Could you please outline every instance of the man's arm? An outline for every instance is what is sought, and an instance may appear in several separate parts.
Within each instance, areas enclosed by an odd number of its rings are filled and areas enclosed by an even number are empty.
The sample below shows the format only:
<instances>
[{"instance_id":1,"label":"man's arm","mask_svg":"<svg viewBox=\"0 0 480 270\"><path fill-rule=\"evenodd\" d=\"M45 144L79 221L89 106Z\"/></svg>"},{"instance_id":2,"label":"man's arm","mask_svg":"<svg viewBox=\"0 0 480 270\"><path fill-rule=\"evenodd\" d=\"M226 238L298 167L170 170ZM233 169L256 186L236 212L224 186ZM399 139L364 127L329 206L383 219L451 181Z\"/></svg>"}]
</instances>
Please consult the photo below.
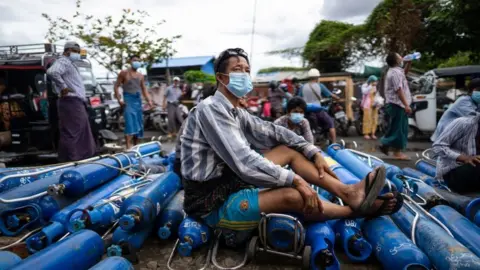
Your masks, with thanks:
<instances>
[{"instance_id":1,"label":"man's arm","mask_svg":"<svg viewBox=\"0 0 480 270\"><path fill-rule=\"evenodd\" d=\"M261 187L273 187L292 186L294 176L293 172L285 169L269 161L253 150L244 141L242 137L240 128L233 116L223 108L214 108L208 105L200 109L197 109L196 120L209 145L215 152L225 163L231 169L245 181L251 184Z\"/></svg>"},{"instance_id":2,"label":"man's arm","mask_svg":"<svg viewBox=\"0 0 480 270\"><path fill-rule=\"evenodd\" d=\"M332 97L333 99L338 100L340 99L337 95L333 94L324 84L320 83L319 83L321 91L322 96L328 97Z\"/></svg>"},{"instance_id":3,"label":"man's arm","mask_svg":"<svg viewBox=\"0 0 480 270\"><path fill-rule=\"evenodd\" d=\"M248 141L258 148L266 147L271 148L275 147L279 145L284 145L294 149L304 154L308 159L312 159L320 151L317 147L310 143L301 136L298 135L292 131L282 126L277 125L273 123L265 121L255 116L251 115L246 112L240 112L245 119L241 122L246 130L245 135Z\"/></svg>"},{"instance_id":4,"label":"man's arm","mask_svg":"<svg viewBox=\"0 0 480 270\"><path fill-rule=\"evenodd\" d=\"M142 93L145 99L150 106L154 105L153 104L150 96L146 88L144 77L145 76L142 76L141 81L141 83Z\"/></svg>"},{"instance_id":5,"label":"man's arm","mask_svg":"<svg viewBox=\"0 0 480 270\"><path fill-rule=\"evenodd\" d=\"M114 86L114 90L115 98L116 98L118 102L122 104L122 102L119 91L119 87L124 84L124 78L125 74L122 70L118 76L116 82Z\"/></svg>"},{"instance_id":6,"label":"man's arm","mask_svg":"<svg viewBox=\"0 0 480 270\"><path fill-rule=\"evenodd\" d=\"M404 68L404 72L406 76L408 74L410 69L412 65L412 62L414 61L409 61L407 62L406 63Z\"/></svg>"},{"instance_id":7,"label":"man's arm","mask_svg":"<svg viewBox=\"0 0 480 270\"><path fill-rule=\"evenodd\" d=\"M458 99L456 103L452 106L454 106L454 108L450 108L455 110L459 117L469 116L476 115L477 113L477 106L475 106L469 99L471 98L469 97L465 98L462 98Z\"/></svg>"},{"instance_id":8,"label":"man's arm","mask_svg":"<svg viewBox=\"0 0 480 270\"><path fill-rule=\"evenodd\" d=\"M314 144L314 139L312 131L308 120L304 119L302 122L301 127L303 131L303 136L306 141L312 144Z\"/></svg>"},{"instance_id":9,"label":"man's arm","mask_svg":"<svg viewBox=\"0 0 480 270\"><path fill-rule=\"evenodd\" d=\"M469 130L463 119L459 118L450 123L440 135L437 139L433 144L434 159L439 157L450 160L453 162L460 161L464 160L467 156L463 155L451 148L451 145L457 141L458 139L468 135L467 133Z\"/></svg>"},{"instance_id":10,"label":"man's arm","mask_svg":"<svg viewBox=\"0 0 480 270\"><path fill-rule=\"evenodd\" d=\"M66 70L66 63L60 59L57 59L53 64L47 71L47 75L54 81L57 87L61 90L67 89L68 87L62 77L65 74Z\"/></svg>"},{"instance_id":11,"label":"man's arm","mask_svg":"<svg viewBox=\"0 0 480 270\"><path fill-rule=\"evenodd\" d=\"M167 86L169 87L166 87L164 94L163 102L163 106L162 106L164 110L167 108L167 97L169 93L171 86Z\"/></svg>"}]
</instances>

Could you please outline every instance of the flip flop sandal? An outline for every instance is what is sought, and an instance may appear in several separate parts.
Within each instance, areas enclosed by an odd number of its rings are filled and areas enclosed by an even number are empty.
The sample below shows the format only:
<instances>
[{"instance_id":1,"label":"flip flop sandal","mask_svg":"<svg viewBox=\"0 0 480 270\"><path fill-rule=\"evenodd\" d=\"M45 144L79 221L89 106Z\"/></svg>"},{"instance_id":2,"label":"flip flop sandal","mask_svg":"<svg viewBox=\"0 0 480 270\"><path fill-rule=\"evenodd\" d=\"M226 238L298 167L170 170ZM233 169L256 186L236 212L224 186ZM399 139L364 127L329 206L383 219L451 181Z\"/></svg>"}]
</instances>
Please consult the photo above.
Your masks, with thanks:
<instances>
[{"instance_id":1,"label":"flip flop sandal","mask_svg":"<svg viewBox=\"0 0 480 270\"><path fill-rule=\"evenodd\" d=\"M394 160L407 161L411 161L411 158L407 156L403 156L401 157L393 157Z\"/></svg>"},{"instance_id":2,"label":"flip flop sandal","mask_svg":"<svg viewBox=\"0 0 480 270\"><path fill-rule=\"evenodd\" d=\"M361 213L368 213L369 210L374 203L385 184L386 178L386 170L384 166L381 166L369 173L364 181L366 181L365 186L365 198L357 210ZM375 177L370 184L369 175L374 172L376 172Z\"/></svg>"},{"instance_id":3,"label":"flip flop sandal","mask_svg":"<svg viewBox=\"0 0 480 270\"><path fill-rule=\"evenodd\" d=\"M384 201L380 207L373 213L366 216L366 219L373 219L382 216L387 215L391 215L396 213L400 210L403 205L404 201L403 197L401 193L394 191L396 192L391 192L395 195L394 196L393 198L381 195L377 197L378 200L382 200ZM388 213L383 213L384 210L389 201L394 199L398 200L397 201L393 209Z\"/></svg>"},{"instance_id":4,"label":"flip flop sandal","mask_svg":"<svg viewBox=\"0 0 480 270\"><path fill-rule=\"evenodd\" d=\"M381 152L387 156L389 156L389 147L387 146L382 145L378 146L378 148Z\"/></svg>"}]
</instances>

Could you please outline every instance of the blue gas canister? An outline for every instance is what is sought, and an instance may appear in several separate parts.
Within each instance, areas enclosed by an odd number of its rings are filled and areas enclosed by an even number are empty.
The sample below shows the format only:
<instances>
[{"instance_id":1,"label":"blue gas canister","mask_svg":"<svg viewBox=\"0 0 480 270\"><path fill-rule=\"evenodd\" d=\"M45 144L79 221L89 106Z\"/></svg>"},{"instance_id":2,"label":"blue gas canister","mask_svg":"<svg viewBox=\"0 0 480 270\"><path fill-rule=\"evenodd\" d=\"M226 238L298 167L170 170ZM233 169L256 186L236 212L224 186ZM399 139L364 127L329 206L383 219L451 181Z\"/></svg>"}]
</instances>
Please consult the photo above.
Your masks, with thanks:
<instances>
[{"instance_id":1,"label":"blue gas canister","mask_svg":"<svg viewBox=\"0 0 480 270\"><path fill-rule=\"evenodd\" d=\"M21 262L22 260L19 256L12 252L6 251L0 251L0 270L5 270L10 269L14 266Z\"/></svg>"},{"instance_id":2,"label":"blue gas canister","mask_svg":"<svg viewBox=\"0 0 480 270\"><path fill-rule=\"evenodd\" d=\"M132 264L126 259L122 257L116 256L112 257L109 257L103 260L102 261L91 268L88 270L134 270L134 268Z\"/></svg>"},{"instance_id":3,"label":"blue gas canister","mask_svg":"<svg viewBox=\"0 0 480 270\"><path fill-rule=\"evenodd\" d=\"M419 159L416 163L415 165L416 169L425 174L429 176L434 178L436 175L436 166L425 160L421 159Z\"/></svg>"},{"instance_id":4,"label":"blue gas canister","mask_svg":"<svg viewBox=\"0 0 480 270\"><path fill-rule=\"evenodd\" d=\"M193 250L196 249L209 242L211 233L209 227L201 222L200 222L188 217L181 222L178 233L178 237L180 242L177 249L180 255L186 257L191 256Z\"/></svg>"},{"instance_id":5,"label":"blue gas canister","mask_svg":"<svg viewBox=\"0 0 480 270\"><path fill-rule=\"evenodd\" d=\"M157 228L158 228L157 232L158 236L162 239L168 239L172 234L172 233L176 234L179 226L183 219L185 215L183 210L184 196L184 190L180 190L175 196L167 206L160 214L157 221Z\"/></svg>"},{"instance_id":6,"label":"blue gas canister","mask_svg":"<svg viewBox=\"0 0 480 270\"><path fill-rule=\"evenodd\" d=\"M312 252L311 257L310 268L316 270L324 269L331 270L340 270L340 265L334 251L335 239L335 234L329 224L325 222L316 222L318 223L313 223L307 226L306 231L306 245L311 246Z\"/></svg>"}]
</instances>

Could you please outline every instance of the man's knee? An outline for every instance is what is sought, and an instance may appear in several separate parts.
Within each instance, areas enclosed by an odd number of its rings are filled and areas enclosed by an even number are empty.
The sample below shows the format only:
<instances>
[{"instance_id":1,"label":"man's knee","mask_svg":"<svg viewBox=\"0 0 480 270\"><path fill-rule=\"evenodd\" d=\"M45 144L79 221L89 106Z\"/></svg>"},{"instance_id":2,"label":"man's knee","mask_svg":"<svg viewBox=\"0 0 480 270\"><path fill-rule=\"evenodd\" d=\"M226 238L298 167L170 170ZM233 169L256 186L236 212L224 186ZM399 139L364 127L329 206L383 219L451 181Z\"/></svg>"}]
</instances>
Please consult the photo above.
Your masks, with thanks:
<instances>
[{"instance_id":1,"label":"man's knee","mask_svg":"<svg viewBox=\"0 0 480 270\"><path fill-rule=\"evenodd\" d=\"M300 192L293 188L286 188L282 193L283 204L292 208L296 208L303 209L304 202Z\"/></svg>"},{"instance_id":2,"label":"man's knee","mask_svg":"<svg viewBox=\"0 0 480 270\"><path fill-rule=\"evenodd\" d=\"M301 157L302 155L302 154L295 150L287 146L283 145L280 145L276 147L275 146L274 150L278 151L278 152L283 154L284 155L292 158L292 160L298 157Z\"/></svg>"}]
</instances>

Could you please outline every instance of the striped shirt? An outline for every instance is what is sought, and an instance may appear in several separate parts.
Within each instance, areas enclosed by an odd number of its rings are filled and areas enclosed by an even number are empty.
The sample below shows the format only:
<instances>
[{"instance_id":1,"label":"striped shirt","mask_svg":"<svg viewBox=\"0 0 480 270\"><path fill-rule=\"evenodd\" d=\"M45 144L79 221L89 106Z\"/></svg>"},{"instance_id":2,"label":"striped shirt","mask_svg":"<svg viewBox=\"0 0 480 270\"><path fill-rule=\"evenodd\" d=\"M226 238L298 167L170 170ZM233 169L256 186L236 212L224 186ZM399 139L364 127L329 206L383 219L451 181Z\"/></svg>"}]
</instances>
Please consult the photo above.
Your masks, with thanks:
<instances>
[{"instance_id":1,"label":"striped shirt","mask_svg":"<svg viewBox=\"0 0 480 270\"><path fill-rule=\"evenodd\" d=\"M289 128L289 115L285 115L275 120L274 124L279 125L289 129L296 133L297 135L301 136L307 141L313 144L314 142L314 138L308 120L304 119L298 124L293 125L293 129Z\"/></svg>"},{"instance_id":2,"label":"striped shirt","mask_svg":"<svg viewBox=\"0 0 480 270\"><path fill-rule=\"evenodd\" d=\"M231 103L219 90L214 95L202 101L195 109L190 112L185 128L181 136L181 150L182 176L187 180L202 182L221 177L224 167L227 166L245 182L260 187L272 187L291 186L293 181L294 173L279 166L266 159L253 149L270 149L279 145L285 145L302 152L309 159L321 150L286 128L262 120L250 114L246 110L234 107Z\"/></svg>"},{"instance_id":3,"label":"striped shirt","mask_svg":"<svg viewBox=\"0 0 480 270\"><path fill-rule=\"evenodd\" d=\"M67 96L76 96L85 99L85 87L82 78L78 69L74 64L67 56L62 56L56 60L52 66L47 70L47 75L55 82L57 94L59 94L63 89L68 88L74 92L68 92Z\"/></svg>"},{"instance_id":4,"label":"striped shirt","mask_svg":"<svg viewBox=\"0 0 480 270\"><path fill-rule=\"evenodd\" d=\"M470 116L458 118L449 124L433 144L434 157L437 158L437 165L436 178L442 179L445 174L462 165L457 163L457 159L460 155L473 156L477 155L476 139L478 128L478 124L480 120L480 113L475 116Z\"/></svg>"},{"instance_id":5,"label":"striped shirt","mask_svg":"<svg viewBox=\"0 0 480 270\"><path fill-rule=\"evenodd\" d=\"M395 104L403 108L406 108L400 99L398 93L399 88L402 90L409 105L410 105L412 100L410 91L406 77L403 69L399 67L395 67L388 70L385 82L385 93L386 103L390 103Z\"/></svg>"}]
</instances>

